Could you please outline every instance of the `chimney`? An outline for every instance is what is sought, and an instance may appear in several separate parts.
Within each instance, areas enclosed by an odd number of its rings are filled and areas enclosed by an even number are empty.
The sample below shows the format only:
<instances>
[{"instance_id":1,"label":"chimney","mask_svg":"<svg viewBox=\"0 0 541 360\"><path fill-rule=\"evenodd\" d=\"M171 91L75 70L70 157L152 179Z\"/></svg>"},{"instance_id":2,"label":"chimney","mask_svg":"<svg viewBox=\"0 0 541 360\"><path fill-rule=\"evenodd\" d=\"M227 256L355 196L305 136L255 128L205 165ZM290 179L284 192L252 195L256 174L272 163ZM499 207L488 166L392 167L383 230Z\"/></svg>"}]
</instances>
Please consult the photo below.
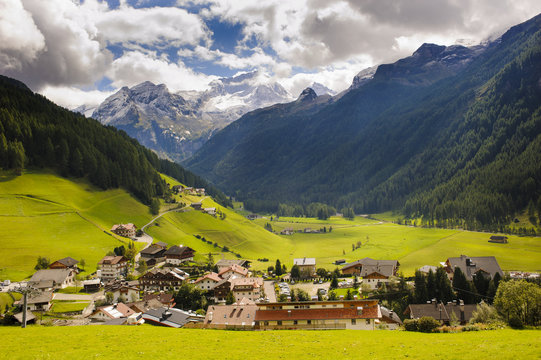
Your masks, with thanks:
<instances>
[{"instance_id":1,"label":"chimney","mask_svg":"<svg viewBox=\"0 0 541 360\"><path fill-rule=\"evenodd\" d=\"M292 316L291 315L291 310L288 310L288 317Z\"/></svg>"}]
</instances>

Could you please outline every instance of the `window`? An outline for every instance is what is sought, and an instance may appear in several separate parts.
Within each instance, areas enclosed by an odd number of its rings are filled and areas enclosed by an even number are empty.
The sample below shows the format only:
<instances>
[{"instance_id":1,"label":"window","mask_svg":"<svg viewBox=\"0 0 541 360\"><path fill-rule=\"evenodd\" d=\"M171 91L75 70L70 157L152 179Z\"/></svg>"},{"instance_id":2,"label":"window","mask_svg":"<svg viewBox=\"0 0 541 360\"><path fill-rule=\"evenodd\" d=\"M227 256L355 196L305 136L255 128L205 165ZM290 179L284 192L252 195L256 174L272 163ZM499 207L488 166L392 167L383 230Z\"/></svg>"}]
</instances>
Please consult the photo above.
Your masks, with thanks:
<instances>
[{"instance_id":1,"label":"window","mask_svg":"<svg viewBox=\"0 0 541 360\"><path fill-rule=\"evenodd\" d=\"M296 321L295 319L293 322L294 325L297 325L298 323L297 319Z\"/></svg>"},{"instance_id":2,"label":"window","mask_svg":"<svg viewBox=\"0 0 541 360\"><path fill-rule=\"evenodd\" d=\"M267 326L269 325L269 322L268 321L264 321L264 325Z\"/></svg>"},{"instance_id":3,"label":"window","mask_svg":"<svg viewBox=\"0 0 541 360\"><path fill-rule=\"evenodd\" d=\"M351 323L352 325L356 325L356 319L351 319Z\"/></svg>"},{"instance_id":4,"label":"window","mask_svg":"<svg viewBox=\"0 0 541 360\"><path fill-rule=\"evenodd\" d=\"M366 325L370 325L370 319L366 319Z\"/></svg>"},{"instance_id":5,"label":"window","mask_svg":"<svg viewBox=\"0 0 541 360\"><path fill-rule=\"evenodd\" d=\"M311 324L311 320L307 320L307 324L311 325L309 324Z\"/></svg>"},{"instance_id":6,"label":"window","mask_svg":"<svg viewBox=\"0 0 541 360\"><path fill-rule=\"evenodd\" d=\"M280 320L278 320L277 323L277 325L281 326L282 325L282 321Z\"/></svg>"}]
</instances>

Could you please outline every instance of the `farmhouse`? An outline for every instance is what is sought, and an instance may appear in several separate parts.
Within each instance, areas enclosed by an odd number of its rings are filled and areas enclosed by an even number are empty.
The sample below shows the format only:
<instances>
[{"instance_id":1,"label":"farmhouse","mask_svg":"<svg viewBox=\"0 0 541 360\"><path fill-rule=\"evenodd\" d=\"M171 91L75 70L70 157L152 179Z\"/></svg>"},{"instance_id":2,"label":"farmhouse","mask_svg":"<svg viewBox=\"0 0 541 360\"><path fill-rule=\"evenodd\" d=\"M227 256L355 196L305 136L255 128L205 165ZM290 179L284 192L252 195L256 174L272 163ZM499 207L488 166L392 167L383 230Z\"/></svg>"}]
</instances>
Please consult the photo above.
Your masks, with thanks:
<instances>
[{"instance_id":1,"label":"farmhouse","mask_svg":"<svg viewBox=\"0 0 541 360\"><path fill-rule=\"evenodd\" d=\"M303 257L305 258L300 258L294 259L294 263L293 264L298 266L301 276L302 277L310 277L315 276L316 272L316 259L314 258L309 258Z\"/></svg>"},{"instance_id":2,"label":"farmhouse","mask_svg":"<svg viewBox=\"0 0 541 360\"><path fill-rule=\"evenodd\" d=\"M450 280L452 281L455 267L459 267L469 281L472 281L474 276L478 274L492 279L497 272L503 279L503 272L494 256L476 257L469 257L463 254L459 257L448 258L445 263L445 269Z\"/></svg>"},{"instance_id":3,"label":"farmhouse","mask_svg":"<svg viewBox=\"0 0 541 360\"><path fill-rule=\"evenodd\" d=\"M139 279L140 288L144 291L150 292L157 291L177 291L185 280L189 278L189 274L177 268L169 269L166 268L162 269L153 269L142 275Z\"/></svg>"},{"instance_id":4,"label":"farmhouse","mask_svg":"<svg viewBox=\"0 0 541 360\"><path fill-rule=\"evenodd\" d=\"M260 299L262 295L263 283L263 279L258 277L251 277L247 278L230 278L230 291L232 291L236 302L241 302L244 298L251 301L255 301Z\"/></svg>"},{"instance_id":5,"label":"farmhouse","mask_svg":"<svg viewBox=\"0 0 541 360\"><path fill-rule=\"evenodd\" d=\"M65 258L58 260L54 262L49 265L49 269L72 269L77 271L77 264L80 262L70 257L65 257Z\"/></svg>"},{"instance_id":6,"label":"farmhouse","mask_svg":"<svg viewBox=\"0 0 541 360\"><path fill-rule=\"evenodd\" d=\"M499 243L504 244L508 243L508 238L507 236L503 236L493 235L493 237L492 235L488 241L488 242L495 243Z\"/></svg>"},{"instance_id":7,"label":"farmhouse","mask_svg":"<svg viewBox=\"0 0 541 360\"><path fill-rule=\"evenodd\" d=\"M212 216L216 216L216 208L214 207L210 207L208 208L203 208L203 212Z\"/></svg>"},{"instance_id":8,"label":"farmhouse","mask_svg":"<svg viewBox=\"0 0 541 360\"><path fill-rule=\"evenodd\" d=\"M435 274L438 268L439 267L428 265L424 265L418 269L419 271L425 274L427 274L431 271Z\"/></svg>"},{"instance_id":9,"label":"farmhouse","mask_svg":"<svg viewBox=\"0 0 541 360\"><path fill-rule=\"evenodd\" d=\"M258 216L260 215L254 214L250 214L245 217L249 220L254 220L260 217Z\"/></svg>"},{"instance_id":10,"label":"farmhouse","mask_svg":"<svg viewBox=\"0 0 541 360\"><path fill-rule=\"evenodd\" d=\"M136 313L126 305L122 303L114 303L116 304L98 307L92 314L89 318L100 321L106 321L111 319L126 318Z\"/></svg>"},{"instance_id":11,"label":"farmhouse","mask_svg":"<svg viewBox=\"0 0 541 360\"><path fill-rule=\"evenodd\" d=\"M225 268L227 268L235 264L245 268L250 268L250 261L241 259L236 260L232 259L221 259L216 263L217 269L218 267L218 272L220 272Z\"/></svg>"},{"instance_id":12,"label":"farmhouse","mask_svg":"<svg viewBox=\"0 0 541 360\"><path fill-rule=\"evenodd\" d=\"M395 330L399 328L402 324L402 321L398 315L394 311L387 308L383 306L380 306L380 310L382 316L380 324L383 328L391 330Z\"/></svg>"},{"instance_id":13,"label":"farmhouse","mask_svg":"<svg viewBox=\"0 0 541 360\"><path fill-rule=\"evenodd\" d=\"M389 282L391 277L395 275L395 269L393 265L366 265L362 268L360 276L363 278L363 282L369 285L371 289L375 289L379 287L383 283Z\"/></svg>"},{"instance_id":14,"label":"farmhouse","mask_svg":"<svg viewBox=\"0 0 541 360\"><path fill-rule=\"evenodd\" d=\"M189 247L185 246L175 246L177 245L171 247L164 252L165 262L171 264L175 265L179 265L185 261L192 261L195 251Z\"/></svg>"},{"instance_id":15,"label":"farmhouse","mask_svg":"<svg viewBox=\"0 0 541 360\"><path fill-rule=\"evenodd\" d=\"M195 313L191 312L184 311L179 309L173 308L161 307L163 308L153 309L149 310L142 315L144 320L149 324L154 325L177 328L180 328L184 326L189 323L200 323L204 321L204 317Z\"/></svg>"},{"instance_id":16,"label":"farmhouse","mask_svg":"<svg viewBox=\"0 0 541 360\"><path fill-rule=\"evenodd\" d=\"M39 270L35 273L33 275L27 284L30 286L37 289L59 289L64 288L69 286L73 286L73 283L75 272L74 270L67 268L62 269L47 269Z\"/></svg>"},{"instance_id":17,"label":"farmhouse","mask_svg":"<svg viewBox=\"0 0 541 360\"><path fill-rule=\"evenodd\" d=\"M82 281L82 284L85 292L94 292L99 291L99 290L101 287L101 280L98 278L94 278L96 279L91 279Z\"/></svg>"},{"instance_id":18,"label":"farmhouse","mask_svg":"<svg viewBox=\"0 0 541 360\"><path fill-rule=\"evenodd\" d=\"M376 325L382 317L377 300L352 300L350 301L324 301L277 303L264 303L258 304L258 309L256 315L255 328L264 330L269 329L343 329L374 330Z\"/></svg>"},{"instance_id":19,"label":"farmhouse","mask_svg":"<svg viewBox=\"0 0 541 360\"><path fill-rule=\"evenodd\" d=\"M125 281L115 281L107 284L104 288L105 293L111 293L113 297L112 302L135 302L139 300L139 292L140 292L139 288L135 286L129 285L129 283Z\"/></svg>"},{"instance_id":20,"label":"farmhouse","mask_svg":"<svg viewBox=\"0 0 541 360\"><path fill-rule=\"evenodd\" d=\"M140 251L141 260L142 259L146 261L148 265L148 261L152 259L156 260L158 262L164 259L164 255L166 251L166 248L159 244L153 244L148 247Z\"/></svg>"},{"instance_id":21,"label":"farmhouse","mask_svg":"<svg viewBox=\"0 0 541 360\"><path fill-rule=\"evenodd\" d=\"M105 282L112 280L121 279L126 276L128 267L128 260L123 256L106 256L102 258L98 264L101 274L101 279Z\"/></svg>"},{"instance_id":22,"label":"farmhouse","mask_svg":"<svg viewBox=\"0 0 541 360\"><path fill-rule=\"evenodd\" d=\"M203 323L205 328L226 329L234 329L253 330L255 325L255 319L258 306L252 301L243 298L241 301L230 305L211 305L208 309Z\"/></svg>"},{"instance_id":23,"label":"farmhouse","mask_svg":"<svg viewBox=\"0 0 541 360\"><path fill-rule=\"evenodd\" d=\"M111 231L112 232L120 236L131 238L135 237L137 228L136 227L133 223L129 223L127 224L116 224L112 226Z\"/></svg>"},{"instance_id":24,"label":"farmhouse","mask_svg":"<svg viewBox=\"0 0 541 360\"><path fill-rule=\"evenodd\" d=\"M362 259L349 263L343 266L341 270L344 275L361 275L363 271L363 266L368 268L363 272L366 274L371 273L370 269L373 270L378 268L391 266L392 270L392 275L396 275L398 269L400 264L397 260L377 260L367 257Z\"/></svg>"},{"instance_id":25,"label":"farmhouse","mask_svg":"<svg viewBox=\"0 0 541 360\"><path fill-rule=\"evenodd\" d=\"M161 293L151 294L145 294L143 297L143 301L148 301L155 300L159 301L162 305L170 307L174 307L175 303L173 295L169 293L159 292Z\"/></svg>"},{"instance_id":26,"label":"farmhouse","mask_svg":"<svg viewBox=\"0 0 541 360\"><path fill-rule=\"evenodd\" d=\"M196 287L202 290L207 291L213 289L216 284L222 280L218 274L213 272L210 273L198 278L194 283Z\"/></svg>"},{"instance_id":27,"label":"farmhouse","mask_svg":"<svg viewBox=\"0 0 541 360\"><path fill-rule=\"evenodd\" d=\"M463 304L461 300L460 303L454 302L446 304L436 302L435 300L430 303L424 304L410 304L404 313L412 319L418 319L422 317L431 317L439 321L443 324L449 325L453 316L456 319L462 324L468 323L472 316L473 312L477 310L477 304Z\"/></svg>"},{"instance_id":28,"label":"farmhouse","mask_svg":"<svg viewBox=\"0 0 541 360\"><path fill-rule=\"evenodd\" d=\"M195 203L191 203L190 205L194 210L198 210L198 211L202 209L202 203L200 202L193 202Z\"/></svg>"},{"instance_id":29,"label":"farmhouse","mask_svg":"<svg viewBox=\"0 0 541 360\"><path fill-rule=\"evenodd\" d=\"M289 227L284 229L279 233L282 235L292 235L294 234L294 230L291 228Z\"/></svg>"},{"instance_id":30,"label":"farmhouse","mask_svg":"<svg viewBox=\"0 0 541 360\"><path fill-rule=\"evenodd\" d=\"M230 266L221 270L218 274L218 276L225 279L231 277L231 276L240 277L246 277L250 276L249 271L248 269L236 264L234 264Z\"/></svg>"},{"instance_id":31,"label":"farmhouse","mask_svg":"<svg viewBox=\"0 0 541 360\"><path fill-rule=\"evenodd\" d=\"M52 291L44 291L34 294L28 295L27 300L27 311L43 311L45 312L50 310L52 305L53 293ZM22 297L21 299L13 303L17 305L24 307L24 301Z\"/></svg>"}]
</instances>

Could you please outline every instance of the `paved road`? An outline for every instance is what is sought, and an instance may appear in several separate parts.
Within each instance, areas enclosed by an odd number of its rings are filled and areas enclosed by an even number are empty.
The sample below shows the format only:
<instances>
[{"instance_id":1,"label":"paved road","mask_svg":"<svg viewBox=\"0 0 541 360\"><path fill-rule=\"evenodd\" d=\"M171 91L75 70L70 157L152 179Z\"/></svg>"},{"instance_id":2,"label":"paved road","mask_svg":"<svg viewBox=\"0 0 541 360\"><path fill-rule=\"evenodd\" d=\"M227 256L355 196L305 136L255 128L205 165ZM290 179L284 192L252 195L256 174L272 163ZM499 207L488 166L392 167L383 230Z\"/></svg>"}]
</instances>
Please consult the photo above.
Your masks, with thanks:
<instances>
[{"instance_id":1,"label":"paved road","mask_svg":"<svg viewBox=\"0 0 541 360\"><path fill-rule=\"evenodd\" d=\"M264 281L264 286L265 296L269 298L269 302L277 302L274 286L274 281Z\"/></svg>"}]
</instances>

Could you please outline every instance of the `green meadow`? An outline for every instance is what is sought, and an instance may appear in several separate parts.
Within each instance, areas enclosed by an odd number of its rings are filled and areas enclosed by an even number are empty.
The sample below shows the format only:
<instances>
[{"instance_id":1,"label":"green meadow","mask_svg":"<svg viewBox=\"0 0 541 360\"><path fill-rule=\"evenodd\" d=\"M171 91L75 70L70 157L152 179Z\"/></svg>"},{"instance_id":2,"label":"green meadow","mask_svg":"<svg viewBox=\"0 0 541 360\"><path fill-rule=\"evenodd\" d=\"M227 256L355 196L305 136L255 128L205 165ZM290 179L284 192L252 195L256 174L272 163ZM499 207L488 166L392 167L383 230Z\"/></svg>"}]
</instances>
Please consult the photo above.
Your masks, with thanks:
<instances>
[{"instance_id":1,"label":"green meadow","mask_svg":"<svg viewBox=\"0 0 541 360\"><path fill-rule=\"evenodd\" d=\"M113 235L108 231L114 223L132 222L141 227L152 218L147 208L125 191L119 189L102 191L83 180L62 178L53 173L40 171L27 171L23 176L13 177L8 173L0 173L0 259L0 279L8 278L13 281L25 279L31 275L38 256L44 256L53 261L68 256L79 260L84 258L86 263L85 270L89 273L95 271L98 261L109 251L127 241Z\"/></svg>"},{"instance_id":2,"label":"green meadow","mask_svg":"<svg viewBox=\"0 0 541 360\"><path fill-rule=\"evenodd\" d=\"M351 359L358 358L381 359L495 359L538 359L541 352L541 332L534 330L504 330L446 334L428 334L397 331L362 331L344 330L322 331L272 331L264 332L175 329L143 325L138 327L122 326L29 327L25 329L0 327L2 341L1 359L49 359L62 354L62 358L123 359L146 358L173 359L242 359L248 355L252 359Z\"/></svg>"},{"instance_id":3,"label":"green meadow","mask_svg":"<svg viewBox=\"0 0 541 360\"><path fill-rule=\"evenodd\" d=\"M336 216L324 221L312 218L298 218L282 217L271 221L269 216L250 221L244 215L218 205L209 197L176 195L176 200L185 204L202 201L204 207L215 207L225 215L214 217L188 207L166 213L145 229L155 240L174 245L182 244L196 249L196 260L204 260L208 253L212 253L215 259L236 257L230 252L222 252L224 246L245 258L253 260L254 269L264 270L278 259L290 269L294 258L303 257L316 257L318 267L335 268L334 261L343 259L349 262L365 257L399 260L404 275L412 275L416 268L426 264L436 265L451 256L466 254L472 256L496 256L503 270L541 271L541 238L510 236L508 245L487 243L491 234L457 230L433 229L400 225L361 217L349 220ZM148 208L122 189L103 191L80 179L66 179L49 172L29 170L21 177L14 177L7 173L0 174L0 279L23 280L31 275L38 256L46 256L52 261L67 256L85 260L87 273L94 272L98 261L109 251L127 241L123 238L114 236L108 231L113 224L131 222L141 227L153 219ZM284 228L317 230L325 228L325 233L296 233L290 236L278 235ZM178 204L164 204L162 211L178 207ZM163 176L172 186L179 183L174 179ZM268 231L263 227L269 222L275 233ZM195 235L205 238L210 244L198 239ZM268 262L256 261L267 257ZM360 247L351 249L359 243Z\"/></svg>"}]
</instances>

